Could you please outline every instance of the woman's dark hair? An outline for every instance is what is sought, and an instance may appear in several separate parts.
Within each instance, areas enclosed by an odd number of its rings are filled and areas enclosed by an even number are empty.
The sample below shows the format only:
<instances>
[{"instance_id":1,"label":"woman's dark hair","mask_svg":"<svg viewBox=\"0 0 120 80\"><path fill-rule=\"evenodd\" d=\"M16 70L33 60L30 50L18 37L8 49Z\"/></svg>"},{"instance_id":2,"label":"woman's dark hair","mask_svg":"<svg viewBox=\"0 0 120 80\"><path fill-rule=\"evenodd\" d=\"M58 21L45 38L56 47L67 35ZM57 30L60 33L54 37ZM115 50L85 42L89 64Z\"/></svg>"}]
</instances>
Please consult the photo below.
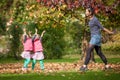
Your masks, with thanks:
<instances>
[{"instance_id":1,"label":"woman's dark hair","mask_svg":"<svg viewBox=\"0 0 120 80\"><path fill-rule=\"evenodd\" d=\"M94 8L90 7L85 8L88 9L89 13L90 11L92 16L94 13Z\"/></svg>"}]
</instances>

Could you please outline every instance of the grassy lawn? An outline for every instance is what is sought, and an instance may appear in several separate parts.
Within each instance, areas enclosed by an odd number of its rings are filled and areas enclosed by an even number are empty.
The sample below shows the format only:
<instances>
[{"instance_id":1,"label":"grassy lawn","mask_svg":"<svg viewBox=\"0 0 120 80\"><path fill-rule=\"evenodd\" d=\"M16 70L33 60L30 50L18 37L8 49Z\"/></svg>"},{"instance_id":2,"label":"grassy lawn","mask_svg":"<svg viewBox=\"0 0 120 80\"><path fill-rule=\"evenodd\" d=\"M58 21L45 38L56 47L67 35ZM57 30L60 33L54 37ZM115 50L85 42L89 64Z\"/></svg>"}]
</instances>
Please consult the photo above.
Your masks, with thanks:
<instances>
[{"instance_id":1,"label":"grassy lawn","mask_svg":"<svg viewBox=\"0 0 120 80\"><path fill-rule=\"evenodd\" d=\"M76 62L80 60L81 56L80 54L72 54L68 55L63 56L63 58L61 59L55 59L49 60L51 59L46 59L43 61L48 62L70 62L71 63ZM120 53L119 55L120 52L114 52L116 51L112 52L104 51L104 53L107 58L109 63L116 63L120 62ZM23 60L24 59L17 60L13 58L2 58L1 56L0 61L0 63L3 63L1 64L6 63L12 63L21 62L22 64ZM98 55L95 53L95 58L96 62L100 62L101 63L102 62Z\"/></svg>"},{"instance_id":2,"label":"grassy lawn","mask_svg":"<svg viewBox=\"0 0 120 80\"><path fill-rule=\"evenodd\" d=\"M56 63L67 62L71 63L76 62L80 60L79 58L73 58L67 59L69 58L64 58L62 59L52 59L54 60L45 59L44 62L47 62L52 63L52 62ZM8 58L10 59L0 59L0 64L11 63L22 63L23 62L22 58L21 60L16 60L12 58ZM120 63L120 58L107 58L109 63ZM97 57L96 59L95 57L96 62L101 63L102 63L102 60L101 59Z\"/></svg>"},{"instance_id":3,"label":"grassy lawn","mask_svg":"<svg viewBox=\"0 0 120 80\"><path fill-rule=\"evenodd\" d=\"M75 72L67 72L53 73L48 73L44 74L46 73L42 74L35 73L23 74L0 74L0 80L118 80L119 78L120 73L110 72L102 72L104 71L98 72L90 72L90 71L85 73Z\"/></svg>"}]
</instances>

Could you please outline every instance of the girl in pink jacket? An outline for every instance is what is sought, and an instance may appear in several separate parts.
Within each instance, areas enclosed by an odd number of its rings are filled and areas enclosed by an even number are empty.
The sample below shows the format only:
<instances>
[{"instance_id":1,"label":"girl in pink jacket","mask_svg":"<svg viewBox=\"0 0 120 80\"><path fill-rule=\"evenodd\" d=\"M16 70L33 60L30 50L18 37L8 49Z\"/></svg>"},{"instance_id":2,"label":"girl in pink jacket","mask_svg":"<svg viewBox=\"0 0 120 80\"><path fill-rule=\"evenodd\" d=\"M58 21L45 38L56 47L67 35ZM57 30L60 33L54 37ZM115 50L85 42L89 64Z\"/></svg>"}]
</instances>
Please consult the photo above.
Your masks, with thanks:
<instances>
[{"instance_id":1,"label":"girl in pink jacket","mask_svg":"<svg viewBox=\"0 0 120 80\"><path fill-rule=\"evenodd\" d=\"M31 35L30 31L27 35L26 30L26 29L23 30L24 32L22 39L23 37L22 41L23 39L22 44L23 42L23 48L24 50L21 55L23 59L24 58L25 59L24 62L23 68L22 69L23 71L27 71L28 65L30 62L31 56L31 52L33 51L33 47Z\"/></svg>"},{"instance_id":2,"label":"girl in pink jacket","mask_svg":"<svg viewBox=\"0 0 120 80\"><path fill-rule=\"evenodd\" d=\"M33 58L32 65L32 69L33 71L36 63L36 60L39 60L40 64L40 66L41 70L44 70L44 64L43 60L44 58L43 49L41 39L42 41L43 34L46 32L44 31L43 31L40 37L38 33L37 35L37 30L36 28L36 32L32 40L33 42L33 49L34 53L32 57Z\"/></svg>"}]
</instances>

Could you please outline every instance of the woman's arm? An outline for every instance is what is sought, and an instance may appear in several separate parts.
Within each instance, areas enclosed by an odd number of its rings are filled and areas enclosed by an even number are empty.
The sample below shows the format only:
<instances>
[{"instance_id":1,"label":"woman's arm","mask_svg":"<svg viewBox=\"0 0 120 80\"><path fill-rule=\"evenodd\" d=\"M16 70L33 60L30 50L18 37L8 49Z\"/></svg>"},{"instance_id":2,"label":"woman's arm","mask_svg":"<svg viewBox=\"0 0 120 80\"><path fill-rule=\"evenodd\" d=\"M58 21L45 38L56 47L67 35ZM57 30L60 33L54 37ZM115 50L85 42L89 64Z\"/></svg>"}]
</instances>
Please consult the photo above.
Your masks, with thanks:
<instances>
[{"instance_id":1,"label":"woman's arm","mask_svg":"<svg viewBox=\"0 0 120 80\"><path fill-rule=\"evenodd\" d=\"M99 28L106 32L110 34L114 34L115 33L111 31L101 25L98 19L96 21L97 26L101 27Z\"/></svg>"},{"instance_id":2,"label":"woman's arm","mask_svg":"<svg viewBox=\"0 0 120 80\"><path fill-rule=\"evenodd\" d=\"M106 28L103 28L104 31L110 34L114 34L115 33L111 31Z\"/></svg>"}]
</instances>

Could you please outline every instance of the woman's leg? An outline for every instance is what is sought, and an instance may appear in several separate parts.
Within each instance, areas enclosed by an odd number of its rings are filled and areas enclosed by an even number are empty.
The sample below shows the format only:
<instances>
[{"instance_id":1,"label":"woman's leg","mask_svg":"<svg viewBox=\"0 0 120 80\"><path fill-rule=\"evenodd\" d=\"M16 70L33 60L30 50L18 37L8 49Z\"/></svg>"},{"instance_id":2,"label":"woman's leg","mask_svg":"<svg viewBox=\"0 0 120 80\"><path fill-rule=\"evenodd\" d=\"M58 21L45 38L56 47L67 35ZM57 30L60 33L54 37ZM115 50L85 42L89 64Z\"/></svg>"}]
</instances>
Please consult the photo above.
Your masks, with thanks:
<instances>
[{"instance_id":1,"label":"woman's leg","mask_svg":"<svg viewBox=\"0 0 120 80\"><path fill-rule=\"evenodd\" d=\"M94 51L92 51L91 54L91 61L94 62L95 62L94 53Z\"/></svg>"},{"instance_id":2,"label":"woman's leg","mask_svg":"<svg viewBox=\"0 0 120 80\"><path fill-rule=\"evenodd\" d=\"M104 63L106 66L107 64L107 60L105 56L104 55L101 50L101 46L95 46L96 53L98 54Z\"/></svg>"},{"instance_id":3,"label":"woman's leg","mask_svg":"<svg viewBox=\"0 0 120 80\"><path fill-rule=\"evenodd\" d=\"M40 67L43 71L44 69L44 64L43 60L40 60Z\"/></svg>"},{"instance_id":4,"label":"woman's leg","mask_svg":"<svg viewBox=\"0 0 120 80\"><path fill-rule=\"evenodd\" d=\"M84 65L87 65L89 63L91 56L92 51L93 53L94 45L90 44L89 44L88 50L87 51L85 60Z\"/></svg>"},{"instance_id":5,"label":"woman's leg","mask_svg":"<svg viewBox=\"0 0 120 80\"><path fill-rule=\"evenodd\" d=\"M36 62L36 59L33 59L32 62L32 70L34 70Z\"/></svg>"},{"instance_id":6,"label":"woman's leg","mask_svg":"<svg viewBox=\"0 0 120 80\"><path fill-rule=\"evenodd\" d=\"M82 71L86 71L87 69L87 64L89 63L91 56L92 51L93 53L94 45L91 44L90 43L87 51L85 60L84 65L79 69Z\"/></svg>"}]
</instances>

